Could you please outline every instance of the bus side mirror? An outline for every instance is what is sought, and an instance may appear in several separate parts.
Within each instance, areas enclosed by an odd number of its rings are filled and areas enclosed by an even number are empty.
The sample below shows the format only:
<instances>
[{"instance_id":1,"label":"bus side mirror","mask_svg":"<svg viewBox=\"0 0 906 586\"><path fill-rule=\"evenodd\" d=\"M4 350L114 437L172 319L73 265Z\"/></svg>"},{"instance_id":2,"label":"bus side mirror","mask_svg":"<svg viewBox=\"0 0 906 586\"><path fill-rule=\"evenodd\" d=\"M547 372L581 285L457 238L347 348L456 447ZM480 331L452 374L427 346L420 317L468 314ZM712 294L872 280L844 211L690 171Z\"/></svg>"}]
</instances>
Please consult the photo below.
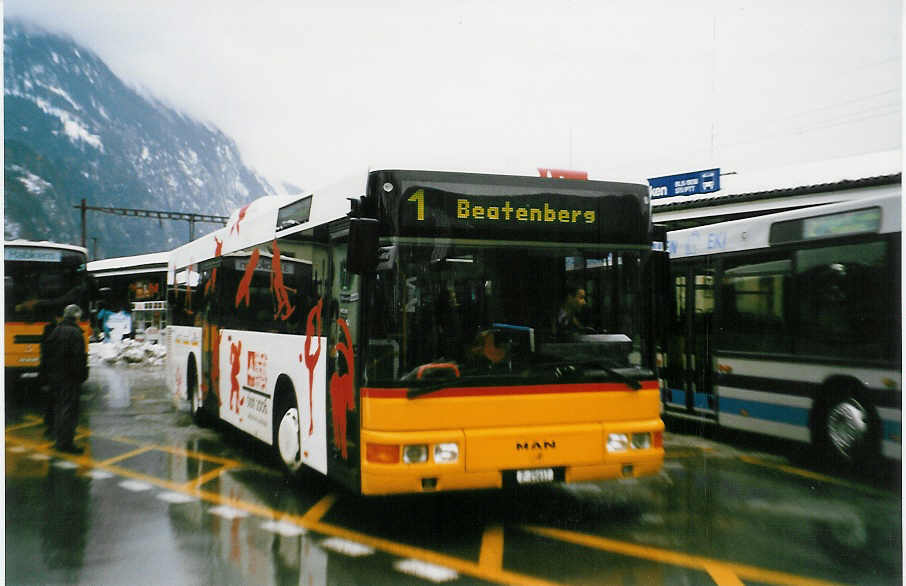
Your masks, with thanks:
<instances>
[{"instance_id":1,"label":"bus side mirror","mask_svg":"<svg viewBox=\"0 0 906 586\"><path fill-rule=\"evenodd\" d=\"M370 218L350 218L349 239L347 253L347 270L354 274L362 274L374 271L378 261L379 225L378 220Z\"/></svg>"}]
</instances>

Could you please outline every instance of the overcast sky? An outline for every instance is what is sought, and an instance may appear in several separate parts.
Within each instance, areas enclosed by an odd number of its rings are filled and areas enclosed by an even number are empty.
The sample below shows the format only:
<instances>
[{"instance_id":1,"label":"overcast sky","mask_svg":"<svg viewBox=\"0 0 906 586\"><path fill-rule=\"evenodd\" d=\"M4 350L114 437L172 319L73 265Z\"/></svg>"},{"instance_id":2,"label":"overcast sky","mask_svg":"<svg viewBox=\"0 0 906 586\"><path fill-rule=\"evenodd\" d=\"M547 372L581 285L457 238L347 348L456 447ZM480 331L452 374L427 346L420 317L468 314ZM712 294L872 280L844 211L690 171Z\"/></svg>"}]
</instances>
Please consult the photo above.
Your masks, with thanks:
<instances>
[{"instance_id":1,"label":"overcast sky","mask_svg":"<svg viewBox=\"0 0 906 586\"><path fill-rule=\"evenodd\" d=\"M425 167L536 173L537 166L586 170L591 178L643 180L653 176L716 167L726 171L764 168L901 148L902 6L898 0L806 0L610 1L461 1L91 0L5 0L5 18L17 16L72 37L95 52L126 82L220 128L236 140L246 162L271 179L280 178L310 188L377 166Z\"/></svg>"}]
</instances>

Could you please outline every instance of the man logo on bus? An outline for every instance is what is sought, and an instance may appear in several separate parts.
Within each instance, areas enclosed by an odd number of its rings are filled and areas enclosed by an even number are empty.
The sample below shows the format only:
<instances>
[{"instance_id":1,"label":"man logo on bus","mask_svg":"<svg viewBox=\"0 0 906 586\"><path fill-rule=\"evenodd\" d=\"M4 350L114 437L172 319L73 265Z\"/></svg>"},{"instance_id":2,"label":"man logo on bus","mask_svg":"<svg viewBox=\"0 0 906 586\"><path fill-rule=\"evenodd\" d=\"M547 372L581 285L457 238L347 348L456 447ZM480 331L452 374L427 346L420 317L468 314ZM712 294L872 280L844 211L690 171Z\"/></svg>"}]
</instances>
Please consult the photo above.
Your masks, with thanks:
<instances>
[{"instance_id":1,"label":"man logo on bus","mask_svg":"<svg viewBox=\"0 0 906 586\"><path fill-rule=\"evenodd\" d=\"M351 345L351 338L346 321L341 318L337 320L346 342L338 342L336 346L338 351L346 361L347 373L340 375L336 372L332 374L330 382L330 391L332 410L332 418L334 429L334 444L339 449L344 460L348 459L347 448L347 411L355 410L353 394L354 366L354 357Z\"/></svg>"},{"instance_id":2,"label":"man logo on bus","mask_svg":"<svg viewBox=\"0 0 906 586\"><path fill-rule=\"evenodd\" d=\"M313 435L313 384L314 370L317 364L321 351L321 343L322 321L321 314L323 303L323 298L321 298L308 314L306 326L306 338L304 346L304 355L300 355L299 360L304 362L309 372L309 411L310 419L309 436ZM313 354L311 351L311 342L312 338L317 338L317 348ZM315 329L315 321L317 321L317 329Z\"/></svg>"}]
</instances>

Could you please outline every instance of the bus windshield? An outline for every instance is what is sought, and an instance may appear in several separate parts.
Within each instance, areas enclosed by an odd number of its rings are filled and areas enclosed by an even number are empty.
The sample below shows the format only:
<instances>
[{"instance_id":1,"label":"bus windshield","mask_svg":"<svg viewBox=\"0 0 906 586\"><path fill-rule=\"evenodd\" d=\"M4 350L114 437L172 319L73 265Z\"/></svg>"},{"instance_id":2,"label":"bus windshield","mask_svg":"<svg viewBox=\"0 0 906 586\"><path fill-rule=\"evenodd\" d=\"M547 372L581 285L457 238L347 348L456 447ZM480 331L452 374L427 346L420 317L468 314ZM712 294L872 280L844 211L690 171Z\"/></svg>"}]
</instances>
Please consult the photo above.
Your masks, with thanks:
<instances>
[{"instance_id":1,"label":"bus windshield","mask_svg":"<svg viewBox=\"0 0 906 586\"><path fill-rule=\"evenodd\" d=\"M377 386L402 385L477 384L476 377L496 379L501 384L531 384L552 376L560 380L634 380L650 373L646 358L642 308L642 263L649 251L599 246L486 242L472 243L419 239L382 248L383 261L369 287L367 317L366 384Z\"/></svg>"},{"instance_id":2,"label":"bus windshield","mask_svg":"<svg viewBox=\"0 0 906 586\"><path fill-rule=\"evenodd\" d=\"M52 321L55 315L61 312L64 304L73 302L85 305L85 300L78 297L70 299L67 295L78 287L84 280L84 273L80 268L85 261L84 256L74 251L48 249L40 251L43 256L34 253L30 256L38 256L38 260L10 260L9 247L4 267L5 296L4 300L6 321ZM59 303L45 303L22 306L23 302L34 300L59 301Z\"/></svg>"}]
</instances>

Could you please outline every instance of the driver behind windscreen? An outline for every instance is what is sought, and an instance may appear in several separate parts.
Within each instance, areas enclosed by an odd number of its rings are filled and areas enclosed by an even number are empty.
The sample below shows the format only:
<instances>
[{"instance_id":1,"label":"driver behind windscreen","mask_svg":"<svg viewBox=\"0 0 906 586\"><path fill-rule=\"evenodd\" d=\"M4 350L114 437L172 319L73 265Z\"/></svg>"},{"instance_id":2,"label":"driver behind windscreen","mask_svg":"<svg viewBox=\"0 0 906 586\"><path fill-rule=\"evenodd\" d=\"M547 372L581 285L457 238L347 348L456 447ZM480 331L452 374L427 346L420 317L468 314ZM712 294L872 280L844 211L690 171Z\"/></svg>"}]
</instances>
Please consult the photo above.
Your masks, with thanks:
<instances>
[{"instance_id":1,"label":"driver behind windscreen","mask_svg":"<svg viewBox=\"0 0 906 586\"><path fill-rule=\"evenodd\" d=\"M579 333L586 329L579 318L586 304L586 292L584 288L575 285L567 286L565 297L558 314L556 322L558 335L565 335Z\"/></svg>"}]
</instances>

